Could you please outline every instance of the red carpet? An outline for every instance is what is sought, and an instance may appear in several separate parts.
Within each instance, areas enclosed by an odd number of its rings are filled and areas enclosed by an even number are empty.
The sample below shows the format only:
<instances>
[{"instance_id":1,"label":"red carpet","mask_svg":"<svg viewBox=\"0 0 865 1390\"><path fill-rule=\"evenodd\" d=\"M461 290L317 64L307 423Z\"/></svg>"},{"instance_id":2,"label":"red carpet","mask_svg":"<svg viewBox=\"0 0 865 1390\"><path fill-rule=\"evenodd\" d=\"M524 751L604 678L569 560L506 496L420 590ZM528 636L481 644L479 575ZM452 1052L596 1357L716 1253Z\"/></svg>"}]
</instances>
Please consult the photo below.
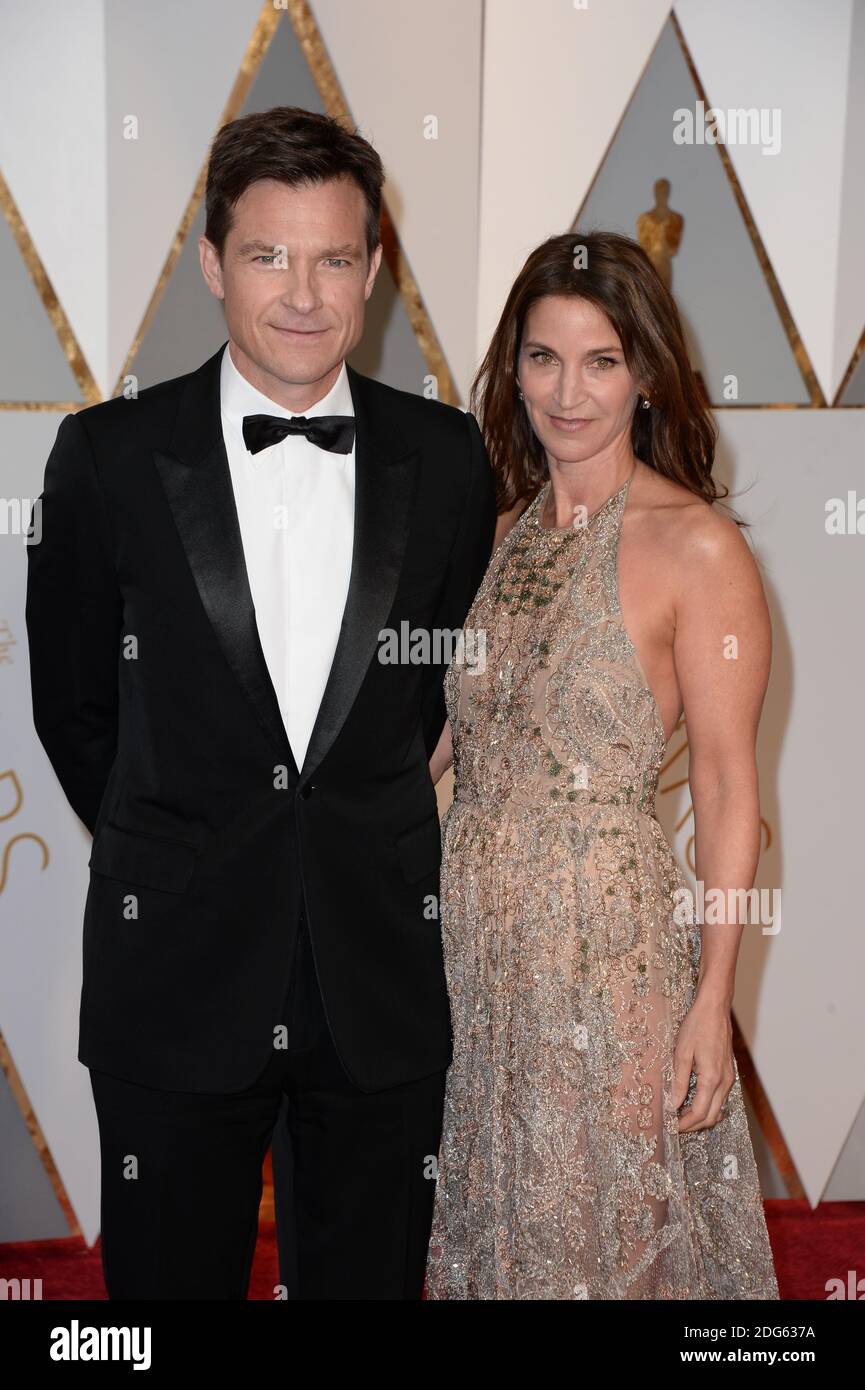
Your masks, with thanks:
<instances>
[{"instance_id":1,"label":"red carpet","mask_svg":"<svg viewBox=\"0 0 865 1390\"><path fill-rule=\"evenodd\" d=\"M825 1202L812 1212L805 1201L773 1200L765 1202L767 1220L782 1299L826 1301L826 1281L834 1277L846 1281L849 1269L865 1273L865 1202ZM81 1238L0 1245L0 1277L42 1280L42 1300L106 1299L98 1245L89 1251ZM270 1300L279 1281L274 1221L262 1220L250 1288L250 1299Z\"/></svg>"}]
</instances>

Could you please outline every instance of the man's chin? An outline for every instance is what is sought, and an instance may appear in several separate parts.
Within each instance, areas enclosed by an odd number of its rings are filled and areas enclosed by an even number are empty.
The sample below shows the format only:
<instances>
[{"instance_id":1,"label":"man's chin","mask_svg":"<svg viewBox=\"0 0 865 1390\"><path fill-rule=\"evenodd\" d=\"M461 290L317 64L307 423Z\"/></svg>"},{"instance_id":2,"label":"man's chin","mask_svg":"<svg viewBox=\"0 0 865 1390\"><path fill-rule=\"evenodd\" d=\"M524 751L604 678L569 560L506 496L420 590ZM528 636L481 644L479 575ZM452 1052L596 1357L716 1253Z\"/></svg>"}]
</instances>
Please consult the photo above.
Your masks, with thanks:
<instances>
[{"instance_id":1,"label":"man's chin","mask_svg":"<svg viewBox=\"0 0 865 1390\"><path fill-rule=\"evenodd\" d=\"M328 374L337 364L329 354L300 347L287 346L280 351L268 353L266 358L267 370L273 375L284 381L299 384L313 384Z\"/></svg>"}]
</instances>

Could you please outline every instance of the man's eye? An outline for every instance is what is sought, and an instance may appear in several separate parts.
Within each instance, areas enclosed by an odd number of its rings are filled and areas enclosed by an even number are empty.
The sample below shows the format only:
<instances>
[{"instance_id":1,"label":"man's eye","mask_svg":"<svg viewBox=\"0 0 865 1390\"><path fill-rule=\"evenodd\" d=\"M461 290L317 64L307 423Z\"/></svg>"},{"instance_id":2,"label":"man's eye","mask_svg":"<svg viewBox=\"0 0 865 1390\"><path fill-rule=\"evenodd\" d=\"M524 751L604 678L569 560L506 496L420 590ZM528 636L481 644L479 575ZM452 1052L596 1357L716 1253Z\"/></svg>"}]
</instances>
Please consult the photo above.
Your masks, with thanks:
<instances>
[{"instance_id":1,"label":"man's eye","mask_svg":"<svg viewBox=\"0 0 865 1390\"><path fill-rule=\"evenodd\" d=\"M341 265L345 265L349 264L348 260L344 258L336 257L327 258L327 264L333 264L337 263Z\"/></svg>"},{"instance_id":2,"label":"man's eye","mask_svg":"<svg viewBox=\"0 0 865 1390\"><path fill-rule=\"evenodd\" d=\"M254 258L258 261L273 261L275 258L273 254L262 254Z\"/></svg>"}]
</instances>

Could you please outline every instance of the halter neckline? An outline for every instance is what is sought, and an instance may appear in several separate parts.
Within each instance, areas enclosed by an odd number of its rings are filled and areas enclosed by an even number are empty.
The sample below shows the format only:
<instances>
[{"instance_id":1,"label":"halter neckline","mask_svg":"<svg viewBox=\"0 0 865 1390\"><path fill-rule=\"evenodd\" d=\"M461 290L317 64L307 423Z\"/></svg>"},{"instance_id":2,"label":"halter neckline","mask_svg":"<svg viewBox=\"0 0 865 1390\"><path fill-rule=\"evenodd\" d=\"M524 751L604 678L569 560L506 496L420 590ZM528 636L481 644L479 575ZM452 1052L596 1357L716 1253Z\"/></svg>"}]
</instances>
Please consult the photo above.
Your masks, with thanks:
<instances>
[{"instance_id":1,"label":"halter neckline","mask_svg":"<svg viewBox=\"0 0 865 1390\"><path fill-rule=\"evenodd\" d=\"M540 514L551 487L551 480L549 479L536 498L533 520L535 526L539 531L553 534L566 532L581 528L575 527L572 523L562 526L550 527L542 525L540 521ZM636 462L630 474L622 486L595 509L586 519L586 525L602 512L624 492L628 489L637 467Z\"/></svg>"}]
</instances>

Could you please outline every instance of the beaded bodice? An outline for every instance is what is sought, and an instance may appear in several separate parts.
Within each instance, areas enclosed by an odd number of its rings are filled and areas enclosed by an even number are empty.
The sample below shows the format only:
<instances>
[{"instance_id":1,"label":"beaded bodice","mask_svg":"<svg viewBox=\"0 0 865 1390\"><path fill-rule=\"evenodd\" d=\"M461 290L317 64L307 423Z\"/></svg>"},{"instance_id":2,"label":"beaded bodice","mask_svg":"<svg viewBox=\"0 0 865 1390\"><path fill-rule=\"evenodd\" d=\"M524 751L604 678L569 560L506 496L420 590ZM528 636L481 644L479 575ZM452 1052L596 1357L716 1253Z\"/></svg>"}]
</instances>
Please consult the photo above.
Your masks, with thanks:
<instances>
[{"instance_id":1,"label":"beaded bodice","mask_svg":"<svg viewBox=\"0 0 865 1390\"><path fill-rule=\"evenodd\" d=\"M550 485L544 486L496 551L466 621L467 650L481 657L474 665L453 663L447 673L445 688L454 746L455 800L573 808L603 804L628 805L653 816L657 779L667 742L657 707L620 613L618 581L618 547L630 479L580 526L547 529L538 520Z\"/></svg>"}]
</instances>

